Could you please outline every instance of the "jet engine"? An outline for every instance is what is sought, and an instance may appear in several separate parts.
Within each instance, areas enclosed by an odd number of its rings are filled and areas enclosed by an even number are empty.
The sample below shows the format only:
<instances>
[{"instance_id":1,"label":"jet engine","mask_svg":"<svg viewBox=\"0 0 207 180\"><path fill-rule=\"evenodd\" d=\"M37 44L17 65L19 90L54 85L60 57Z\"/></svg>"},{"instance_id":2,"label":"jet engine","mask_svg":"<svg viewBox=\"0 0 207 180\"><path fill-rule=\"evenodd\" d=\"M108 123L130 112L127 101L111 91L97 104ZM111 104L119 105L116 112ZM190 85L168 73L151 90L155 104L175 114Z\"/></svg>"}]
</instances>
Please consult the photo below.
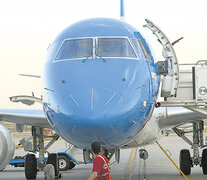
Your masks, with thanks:
<instances>
[{"instance_id":1,"label":"jet engine","mask_svg":"<svg viewBox=\"0 0 207 180\"><path fill-rule=\"evenodd\" d=\"M0 125L0 171L1 171L8 165L10 161L13 157L15 149L13 137L12 136L8 129L1 124Z\"/></svg>"}]
</instances>

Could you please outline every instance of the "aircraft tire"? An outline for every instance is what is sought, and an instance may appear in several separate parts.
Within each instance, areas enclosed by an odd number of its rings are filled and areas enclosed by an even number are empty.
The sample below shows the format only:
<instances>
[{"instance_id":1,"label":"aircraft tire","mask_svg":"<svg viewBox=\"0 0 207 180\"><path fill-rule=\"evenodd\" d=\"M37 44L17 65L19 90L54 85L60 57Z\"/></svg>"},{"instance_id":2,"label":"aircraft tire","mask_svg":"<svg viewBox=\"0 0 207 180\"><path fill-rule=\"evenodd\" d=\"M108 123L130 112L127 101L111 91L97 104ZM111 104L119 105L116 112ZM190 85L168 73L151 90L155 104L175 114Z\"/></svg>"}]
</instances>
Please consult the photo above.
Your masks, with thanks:
<instances>
[{"instance_id":1,"label":"aircraft tire","mask_svg":"<svg viewBox=\"0 0 207 180\"><path fill-rule=\"evenodd\" d=\"M36 158L34 154L27 154L25 160L25 173L26 179L36 179L37 173L37 162Z\"/></svg>"},{"instance_id":2,"label":"aircraft tire","mask_svg":"<svg viewBox=\"0 0 207 180\"><path fill-rule=\"evenodd\" d=\"M54 166L55 172L55 178L57 178L58 179L60 175L59 174L59 164L58 155L54 153L50 153L52 154L49 154L47 162L47 164L52 164Z\"/></svg>"},{"instance_id":3,"label":"aircraft tire","mask_svg":"<svg viewBox=\"0 0 207 180\"><path fill-rule=\"evenodd\" d=\"M180 162L180 168L182 172L186 175L190 175L191 171L191 165L192 163L190 155L190 151L186 149L182 149L180 152L180 158L179 156Z\"/></svg>"},{"instance_id":4,"label":"aircraft tire","mask_svg":"<svg viewBox=\"0 0 207 180\"><path fill-rule=\"evenodd\" d=\"M67 156L60 154L59 156L58 154L59 163L59 167L60 171L65 171L69 169L70 165L70 160Z\"/></svg>"},{"instance_id":5,"label":"aircraft tire","mask_svg":"<svg viewBox=\"0 0 207 180\"><path fill-rule=\"evenodd\" d=\"M207 149L204 149L202 153L202 158L201 162L202 166L203 174L207 174Z\"/></svg>"}]
</instances>

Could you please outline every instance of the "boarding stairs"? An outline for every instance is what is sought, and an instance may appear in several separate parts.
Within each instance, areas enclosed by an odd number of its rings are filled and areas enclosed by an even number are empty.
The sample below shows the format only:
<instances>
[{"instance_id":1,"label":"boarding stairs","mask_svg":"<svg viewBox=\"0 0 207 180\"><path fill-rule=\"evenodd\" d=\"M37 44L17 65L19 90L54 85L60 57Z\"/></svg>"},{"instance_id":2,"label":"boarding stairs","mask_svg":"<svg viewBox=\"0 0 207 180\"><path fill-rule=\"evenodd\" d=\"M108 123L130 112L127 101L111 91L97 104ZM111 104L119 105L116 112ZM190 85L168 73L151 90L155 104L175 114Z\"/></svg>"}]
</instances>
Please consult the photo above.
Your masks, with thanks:
<instances>
[{"instance_id":1,"label":"boarding stairs","mask_svg":"<svg viewBox=\"0 0 207 180\"><path fill-rule=\"evenodd\" d=\"M161 76L161 96L163 100L157 103L157 106L168 107L175 107L179 106L185 107L191 110L207 115L207 60L200 60L193 64L179 64L172 44L165 35L155 24L148 20L146 20L147 24L143 26L149 28L158 39L158 41L162 44L163 48L163 56L166 61L158 61L158 66L159 72Z\"/></svg>"}]
</instances>

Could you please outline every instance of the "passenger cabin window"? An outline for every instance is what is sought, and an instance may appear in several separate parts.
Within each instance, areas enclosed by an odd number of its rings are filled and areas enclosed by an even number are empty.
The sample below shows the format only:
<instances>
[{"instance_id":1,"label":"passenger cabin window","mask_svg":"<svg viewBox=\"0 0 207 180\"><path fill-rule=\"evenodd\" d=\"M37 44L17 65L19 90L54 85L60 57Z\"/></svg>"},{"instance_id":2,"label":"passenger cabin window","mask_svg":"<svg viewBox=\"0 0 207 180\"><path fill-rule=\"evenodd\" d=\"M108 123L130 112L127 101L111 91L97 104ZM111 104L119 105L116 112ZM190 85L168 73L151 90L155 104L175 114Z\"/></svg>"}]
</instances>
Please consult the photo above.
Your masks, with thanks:
<instances>
[{"instance_id":1,"label":"passenger cabin window","mask_svg":"<svg viewBox=\"0 0 207 180\"><path fill-rule=\"evenodd\" d=\"M98 51L96 55L102 57L117 57L132 58L136 58L136 55L131 45L128 40L129 39L123 38L99 38L98 41L98 46L97 51Z\"/></svg>"},{"instance_id":2,"label":"passenger cabin window","mask_svg":"<svg viewBox=\"0 0 207 180\"><path fill-rule=\"evenodd\" d=\"M65 40L55 59L56 60L72 59L79 58L84 58L92 56L93 48L93 39L91 38L86 38L82 39L75 39Z\"/></svg>"},{"instance_id":3,"label":"passenger cabin window","mask_svg":"<svg viewBox=\"0 0 207 180\"><path fill-rule=\"evenodd\" d=\"M144 55L147 60L152 61L152 59L147 49L144 45L141 40L138 40L143 51Z\"/></svg>"}]
</instances>

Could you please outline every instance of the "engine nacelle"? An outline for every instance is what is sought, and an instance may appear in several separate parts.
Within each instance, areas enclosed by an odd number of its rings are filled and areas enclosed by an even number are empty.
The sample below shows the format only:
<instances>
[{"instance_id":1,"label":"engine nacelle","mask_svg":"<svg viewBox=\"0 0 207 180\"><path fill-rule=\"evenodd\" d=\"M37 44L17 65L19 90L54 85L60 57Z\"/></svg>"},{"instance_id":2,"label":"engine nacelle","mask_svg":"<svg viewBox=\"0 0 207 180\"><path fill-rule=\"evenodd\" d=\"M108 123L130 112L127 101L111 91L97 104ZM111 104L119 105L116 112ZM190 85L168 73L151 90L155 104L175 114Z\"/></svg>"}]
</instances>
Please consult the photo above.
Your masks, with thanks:
<instances>
[{"instance_id":1,"label":"engine nacelle","mask_svg":"<svg viewBox=\"0 0 207 180\"><path fill-rule=\"evenodd\" d=\"M9 163L13 157L15 149L14 141L12 136L8 129L1 124L0 125L0 171L4 169Z\"/></svg>"}]
</instances>

